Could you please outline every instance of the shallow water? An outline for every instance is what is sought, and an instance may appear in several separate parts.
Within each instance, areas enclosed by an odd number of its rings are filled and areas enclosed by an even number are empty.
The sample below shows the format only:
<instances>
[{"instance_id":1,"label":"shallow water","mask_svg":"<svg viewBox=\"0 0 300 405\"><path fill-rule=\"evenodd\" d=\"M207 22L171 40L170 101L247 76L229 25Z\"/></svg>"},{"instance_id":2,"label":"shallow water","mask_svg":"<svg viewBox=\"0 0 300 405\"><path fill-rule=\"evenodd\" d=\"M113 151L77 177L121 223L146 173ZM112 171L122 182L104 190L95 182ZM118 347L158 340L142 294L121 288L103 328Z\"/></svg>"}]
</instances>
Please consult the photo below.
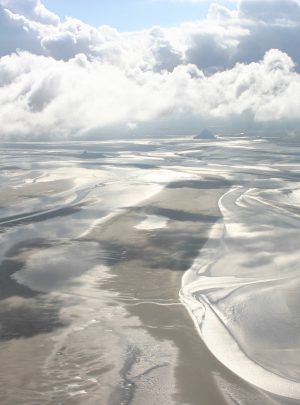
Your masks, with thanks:
<instances>
[{"instance_id":1,"label":"shallow water","mask_svg":"<svg viewBox=\"0 0 300 405\"><path fill-rule=\"evenodd\" d=\"M200 334L209 348L222 363L243 378L261 388L284 397L300 399L300 333L299 314L300 304L299 295L300 269L299 265L300 253L299 249L300 231L300 150L298 145L287 146L278 143L264 142L256 143L249 141L246 149L239 149L239 157L229 154L229 161L220 167L232 183L231 189L220 198L219 203L222 219L215 225L210 238L192 267L184 277L181 296L193 316Z\"/></svg>"},{"instance_id":2,"label":"shallow water","mask_svg":"<svg viewBox=\"0 0 300 405\"><path fill-rule=\"evenodd\" d=\"M150 392L157 403L195 403L188 397L176 397L178 379L169 366L181 356L172 335L184 326L175 324L183 321L178 312L168 319L169 314L179 306L177 284L184 274L180 297L191 313L203 341L221 363L248 382L275 395L270 401L300 400L300 374L299 273L300 153L298 144L287 145L276 140L236 138L206 142L182 138L165 140L145 141L44 144L2 144L0 151L0 240L0 354L1 360L0 389L4 404L63 403L97 403L100 394L104 404L137 403L142 400L140 392ZM209 198L210 192L220 196L218 210L201 209L202 199ZM231 390L221 374L207 370L221 390L237 392L237 387ZM164 389L152 375L152 370L164 377ZM147 306L141 312L133 311L138 306ZM168 193L151 202L163 190ZM153 311L152 306L168 310ZM253 403L244 397L243 403ZM119 229L116 235L110 229Z\"/></svg>"}]
</instances>

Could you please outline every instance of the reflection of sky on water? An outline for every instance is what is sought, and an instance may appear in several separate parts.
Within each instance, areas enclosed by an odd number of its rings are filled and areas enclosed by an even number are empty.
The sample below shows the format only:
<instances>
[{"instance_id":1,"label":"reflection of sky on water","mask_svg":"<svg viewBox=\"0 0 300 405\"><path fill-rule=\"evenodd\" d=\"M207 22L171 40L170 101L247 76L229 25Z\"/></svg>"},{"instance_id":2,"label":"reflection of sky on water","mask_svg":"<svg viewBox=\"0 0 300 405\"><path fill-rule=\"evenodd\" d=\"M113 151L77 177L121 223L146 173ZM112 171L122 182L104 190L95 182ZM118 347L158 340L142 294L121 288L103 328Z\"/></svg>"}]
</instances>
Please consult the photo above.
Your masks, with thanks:
<instances>
[{"instance_id":1,"label":"reflection of sky on water","mask_svg":"<svg viewBox=\"0 0 300 405\"><path fill-rule=\"evenodd\" d=\"M159 191L163 184L173 179L189 177L183 173L175 173L171 170L166 170L159 175L156 167L151 166L150 173L148 164L150 151L158 148L146 142L141 144L123 143L120 150L127 151L127 157L121 161L124 166L118 167L119 160L115 144L83 144L72 145L67 149L57 147L51 150L43 149L42 145L30 144L7 147L2 150L2 166L8 170L2 170L3 187L7 189L12 188L23 191L23 187L32 187L32 195L26 198L21 195L16 202L0 208L0 223L1 227L0 240L0 254L3 259L8 251L20 251L15 247L24 245L22 250L28 255L27 259L10 258L11 264L15 260L15 269L20 271L11 279L33 290L44 293L58 285L65 279L69 281L90 268L101 259L86 248L86 244L76 239L85 233L102 218L121 207L129 207ZM35 191L35 185L46 184L46 193ZM60 188L56 189L57 181L69 181L64 190ZM102 147L109 157L102 158ZM38 252L27 242L32 240ZM114 151L115 159L108 153ZM133 153L133 149L137 152L140 156ZM143 152L148 154L143 159ZM73 252L73 257L68 253ZM85 151L90 151L88 155Z\"/></svg>"},{"instance_id":2,"label":"reflection of sky on water","mask_svg":"<svg viewBox=\"0 0 300 405\"><path fill-rule=\"evenodd\" d=\"M231 155L230 143L225 147L228 160L223 167L235 187L222 197L219 204L224 221L215 227L218 242L209 241L190 272L186 275L182 293L183 298L194 313L204 340L218 359L236 373L252 383L269 391L289 397L300 398L299 347L300 342L298 289L300 274L300 256L298 246L300 238L300 193L300 161L299 146L295 144L291 146L266 143L254 144L260 149L239 150L239 156L236 155L237 144ZM215 148L214 155L219 157L221 149Z\"/></svg>"},{"instance_id":3,"label":"reflection of sky on water","mask_svg":"<svg viewBox=\"0 0 300 405\"><path fill-rule=\"evenodd\" d=\"M26 286L35 291L46 293L54 291L58 291L76 283L76 279L92 268L96 262L100 262L101 258L101 251L97 243L87 242L78 242L74 241L72 244L66 243L40 250L29 257L24 267L12 276L18 283Z\"/></svg>"},{"instance_id":4,"label":"reflection of sky on water","mask_svg":"<svg viewBox=\"0 0 300 405\"><path fill-rule=\"evenodd\" d=\"M14 336L26 337L63 327L65 323L60 317L60 310L65 305L72 306L67 293L71 289L74 297L77 287L92 279L83 277L100 264L111 264L115 260L123 260L124 247L120 243L118 257L107 258L108 244L91 241L84 241L81 237L104 217L121 209L131 211L141 220L136 227L140 232L155 230L160 237L153 241L153 250L158 248L155 244L164 242L167 248L176 243L184 260L180 262L173 257L167 258L174 268L184 271L198 253L198 242L187 228L180 242L176 233L171 238L166 231L171 220L214 222L216 218L168 209L134 207L138 202L146 199L166 186L170 190L190 188L198 190L234 187L219 201L225 228L217 239L208 242L197 265L193 267L186 286L185 295L203 306L215 311L244 353L271 373L300 382L299 364L295 358L300 341L298 308L299 266L298 242L300 238L299 229L300 154L297 145L282 144L278 141L233 139L203 142L187 139L151 142L81 143L54 145L23 144L18 146L6 144L0 155L1 163L0 178L3 189L13 187L19 191L23 186L32 187L32 194L17 204L11 203L0 208L0 245L2 286L8 287L0 302L0 314L3 321L0 330L3 340ZM162 263L156 263L151 247L145 256L154 269ZM43 183L49 186L48 192L34 192L34 186ZM131 246L126 254L135 257L143 253ZM58 189L57 180L69 180L65 188ZM226 363L234 359L220 359ZM29 318L35 319L35 328ZM210 347L213 352L215 341Z\"/></svg>"}]
</instances>

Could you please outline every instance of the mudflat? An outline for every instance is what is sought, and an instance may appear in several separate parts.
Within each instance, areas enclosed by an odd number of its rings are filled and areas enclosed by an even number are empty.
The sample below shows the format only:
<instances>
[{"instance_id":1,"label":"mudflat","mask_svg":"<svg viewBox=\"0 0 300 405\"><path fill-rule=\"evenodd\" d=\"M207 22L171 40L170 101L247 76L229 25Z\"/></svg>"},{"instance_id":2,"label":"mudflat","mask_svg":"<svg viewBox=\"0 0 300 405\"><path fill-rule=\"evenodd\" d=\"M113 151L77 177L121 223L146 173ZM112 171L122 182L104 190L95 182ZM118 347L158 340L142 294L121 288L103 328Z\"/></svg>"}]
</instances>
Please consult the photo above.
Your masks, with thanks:
<instances>
[{"instance_id":1,"label":"mudflat","mask_svg":"<svg viewBox=\"0 0 300 405\"><path fill-rule=\"evenodd\" d=\"M298 335L290 326L297 325L297 301L294 266L297 258L293 242L298 240L298 227L294 225L296 208L290 206L297 197L297 160L294 175L289 171L290 189L281 193L282 184L286 185L286 171L281 169L282 157L272 153L268 167L257 165L259 153L265 155L270 148L269 142L258 151L240 146L246 166L236 160L237 140L197 145L194 140L176 140L169 143L138 145L138 154L129 151L137 149L134 143L126 145L126 155L120 152L113 155L82 155L81 149L113 150L110 144L76 145L80 150L58 150L57 155L43 151L32 168L32 152L4 151L5 160L14 164L1 173L3 182L0 231L0 387L1 405L64 404L130 404L221 405L229 403L258 404L297 404L297 394L287 378L281 397L280 386L269 383L270 372L254 385L246 382L258 378L248 373L247 363L275 373L271 377L283 380L279 373L297 376L296 346L291 338ZM220 334L215 333L209 316L202 319L187 310L179 298L180 290L202 305L200 315L214 307L219 313ZM287 258L286 272L292 271L290 283L279 290L281 268L273 267L271 258ZM232 336L231 341L245 343L234 354L224 342L224 324ZM284 313L285 293L289 298L291 314ZM277 177L273 177L274 155L279 162ZM270 271L275 273L268 288L261 293L260 287L268 284ZM228 232L219 237L214 231L220 227ZM278 322L280 317L280 333L272 333ZM272 297L263 305L264 291ZM268 392L258 388L259 384L270 388ZM197 328L208 333L200 337ZM285 322L280 316L288 316L289 323ZM247 310L247 317L239 315Z\"/></svg>"}]
</instances>

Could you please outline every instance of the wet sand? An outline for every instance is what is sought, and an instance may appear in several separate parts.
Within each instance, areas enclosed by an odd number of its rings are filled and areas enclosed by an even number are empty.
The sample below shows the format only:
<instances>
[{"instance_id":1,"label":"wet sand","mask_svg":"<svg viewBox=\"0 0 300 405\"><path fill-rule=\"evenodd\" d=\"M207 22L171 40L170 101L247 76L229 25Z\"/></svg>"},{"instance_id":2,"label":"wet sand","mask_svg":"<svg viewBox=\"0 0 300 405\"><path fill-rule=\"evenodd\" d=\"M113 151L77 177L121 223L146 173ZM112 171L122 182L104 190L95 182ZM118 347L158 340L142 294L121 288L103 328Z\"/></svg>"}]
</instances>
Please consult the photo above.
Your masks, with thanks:
<instances>
[{"instance_id":1,"label":"wet sand","mask_svg":"<svg viewBox=\"0 0 300 405\"><path fill-rule=\"evenodd\" d=\"M138 326L127 327L127 331L123 331L122 342L124 357L124 366L121 370L119 384L109 399L110 404L196 404L223 404L242 400L244 404L262 403L266 404L274 402L268 395L243 382L219 364L202 342L186 310L179 301L178 296L184 271L188 269L204 244L212 226L219 218L218 199L225 192L225 188L199 188L195 182L195 189L187 182L172 185L154 197L140 205L131 208L92 230L86 238L90 240L98 240L111 254L111 258L107 260L111 273L115 276L101 283L100 287L118 293L117 302L125 308L130 319L138 319ZM162 213L168 218L167 228L161 229L141 230L136 228L145 216L154 213L158 215ZM155 345L156 354L151 353L147 360L148 345ZM136 365L144 362L143 373L134 372ZM141 341L135 329L142 329L145 333ZM126 353L128 346L131 350Z\"/></svg>"},{"instance_id":2,"label":"wet sand","mask_svg":"<svg viewBox=\"0 0 300 405\"><path fill-rule=\"evenodd\" d=\"M269 403L265 395L240 380L217 362L199 338L192 321L178 297L183 274L190 266L204 244L212 225L219 219L218 200L226 188L199 188L199 184L174 184L155 196L135 206L125 208L111 218L96 226L76 242L83 256L89 257L89 244L98 244L92 248L106 253L100 255L104 270L96 269L79 280L85 286L83 290L76 286L52 293L50 300L53 307L52 315L48 296L43 315L43 297L9 277L10 284L6 286L7 295L1 303L2 323L1 365L0 382L2 403L6 405L17 404L142 404L223 404L242 397L244 403ZM47 251L49 244L33 240L30 244L19 246L9 253L5 267L7 275L14 274L17 262L21 270L27 260L41 249ZM152 229L142 229L138 227L145 219L164 215L168 225L161 228L154 223ZM3 315L11 319L5 335ZM39 325L36 334L32 325ZM15 332L17 340L10 334ZM61 297L67 297L65 304ZM20 325L20 317L25 319Z\"/></svg>"},{"instance_id":3,"label":"wet sand","mask_svg":"<svg viewBox=\"0 0 300 405\"><path fill-rule=\"evenodd\" d=\"M209 163L216 152L214 174L205 161L199 169L198 162L179 154L187 145L178 146L177 139L173 146L179 153L170 154L167 160L160 158L166 154L164 147L156 153L153 146L147 146L145 155L130 155L126 166L124 157L107 158L108 162L83 162L79 156L64 158L56 163L43 158L35 171L31 172L32 155L28 156L29 175L19 170L15 182L19 186L8 193L9 200L5 200L6 188L0 196L2 203L0 236L5 243L1 245L0 284L0 405L81 404L121 405L133 404L220 405L236 403L245 404L296 404L297 402L269 394L249 384L230 371L213 356L200 338L188 312L179 299L182 277L193 264L202 248L206 248L211 229L221 218L218 202L231 186L230 177L218 163L226 155L208 147L207 158ZM40 183L27 184L24 180L33 180L43 173L42 169L51 174ZM242 168L241 184L249 174ZM152 150L151 162L156 163L149 166L148 150ZM84 155L85 160L97 158ZM196 146L195 153L202 153ZM9 176L8 184L14 184Z\"/></svg>"},{"instance_id":4,"label":"wet sand","mask_svg":"<svg viewBox=\"0 0 300 405\"><path fill-rule=\"evenodd\" d=\"M0 194L0 207L8 207L12 204L19 204L24 206L24 200L29 199L39 198L42 196L53 195L53 193L60 193L67 190L72 188L72 184L70 181L62 180L58 180L54 181L46 181L38 183L28 184L23 184L22 187L12 188L2 188Z\"/></svg>"}]
</instances>

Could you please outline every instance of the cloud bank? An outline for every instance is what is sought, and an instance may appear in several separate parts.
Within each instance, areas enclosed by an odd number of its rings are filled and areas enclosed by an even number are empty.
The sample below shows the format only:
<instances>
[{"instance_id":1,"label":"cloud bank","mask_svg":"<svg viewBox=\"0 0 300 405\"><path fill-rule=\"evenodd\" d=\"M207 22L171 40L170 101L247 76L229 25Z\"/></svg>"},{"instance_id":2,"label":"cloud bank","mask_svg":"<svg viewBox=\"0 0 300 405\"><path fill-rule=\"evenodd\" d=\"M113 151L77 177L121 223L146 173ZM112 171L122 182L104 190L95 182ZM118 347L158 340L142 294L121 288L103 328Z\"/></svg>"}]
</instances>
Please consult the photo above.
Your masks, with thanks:
<instances>
[{"instance_id":1,"label":"cloud bank","mask_svg":"<svg viewBox=\"0 0 300 405\"><path fill-rule=\"evenodd\" d=\"M114 133L121 135L125 132L138 134L147 132L172 134L178 132L189 133L204 125L235 125L242 131L257 125L285 126L289 128L299 128L300 94L300 3L295 0L240 0L233 12L222 5L212 4L206 20L185 23L180 26L166 29L158 27L138 32L122 33L109 26L95 28L71 18L62 21L38 0L0 0L0 111L1 139L15 138L20 139L42 138L46 139L93 136Z\"/></svg>"}]
</instances>

